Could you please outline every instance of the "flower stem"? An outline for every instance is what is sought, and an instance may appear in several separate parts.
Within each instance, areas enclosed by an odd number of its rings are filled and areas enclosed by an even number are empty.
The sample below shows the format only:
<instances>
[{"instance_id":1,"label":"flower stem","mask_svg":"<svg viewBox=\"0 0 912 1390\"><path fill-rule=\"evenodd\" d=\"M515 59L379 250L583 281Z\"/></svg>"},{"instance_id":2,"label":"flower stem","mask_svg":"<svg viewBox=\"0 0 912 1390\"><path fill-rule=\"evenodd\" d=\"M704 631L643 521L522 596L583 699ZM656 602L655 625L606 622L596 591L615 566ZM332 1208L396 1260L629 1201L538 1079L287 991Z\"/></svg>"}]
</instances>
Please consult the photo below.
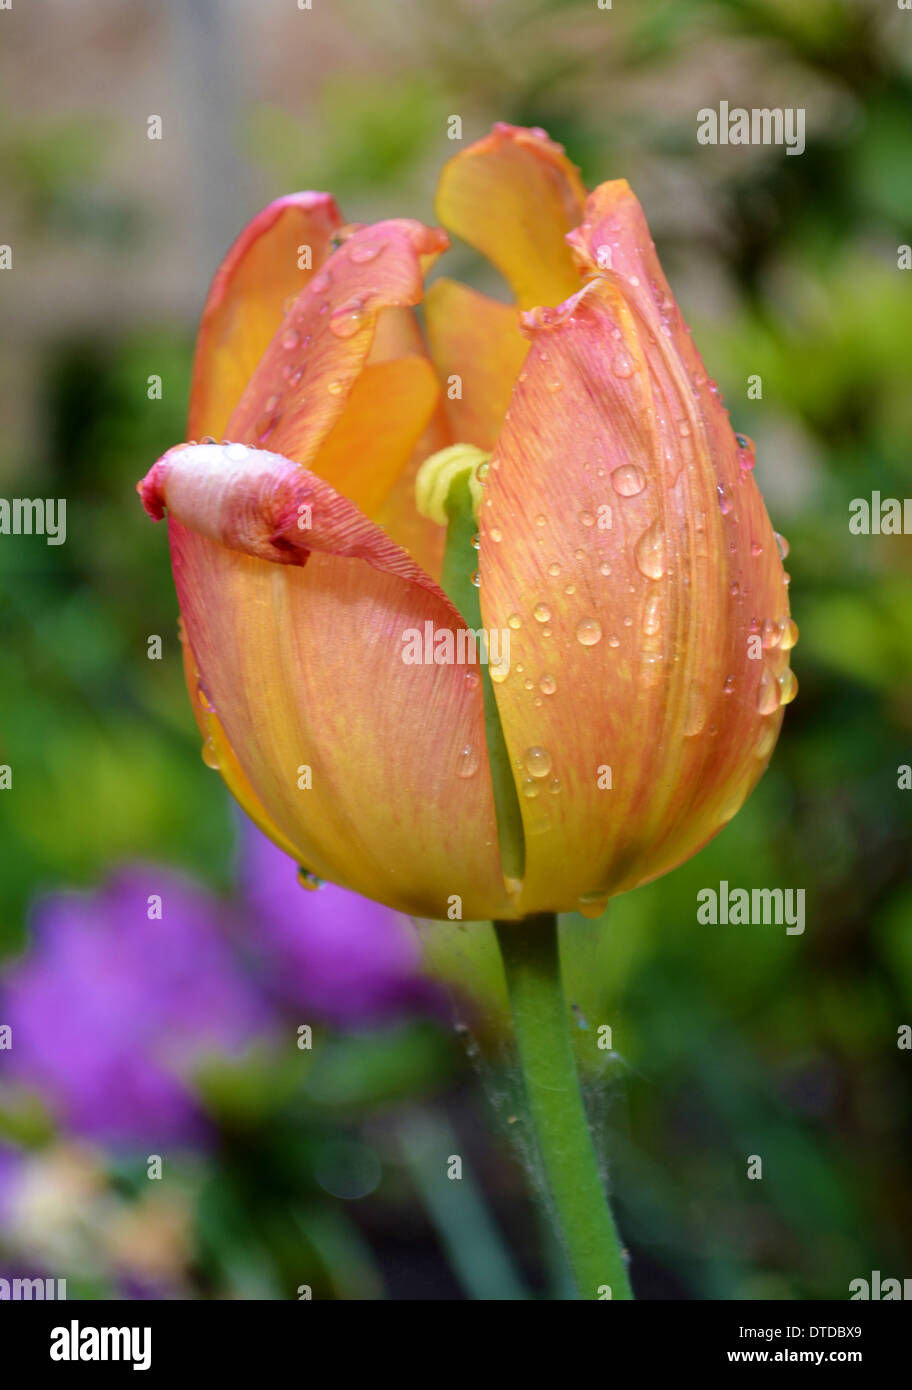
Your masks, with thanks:
<instances>
[{"instance_id":1,"label":"flower stem","mask_svg":"<svg viewBox=\"0 0 912 1390\"><path fill-rule=\"evenodd\" d=\"M612 1299L631 1299L632 1295L623 1251L602 1185L582 1098L570 1039L568 1014L561 979L557 918L552 914L540 914L519 922L494 923L502 954L526 1093L542 1164L573 1273L582 1299L603 1299L608 1285Z\"/></svg>"}]
</instances>

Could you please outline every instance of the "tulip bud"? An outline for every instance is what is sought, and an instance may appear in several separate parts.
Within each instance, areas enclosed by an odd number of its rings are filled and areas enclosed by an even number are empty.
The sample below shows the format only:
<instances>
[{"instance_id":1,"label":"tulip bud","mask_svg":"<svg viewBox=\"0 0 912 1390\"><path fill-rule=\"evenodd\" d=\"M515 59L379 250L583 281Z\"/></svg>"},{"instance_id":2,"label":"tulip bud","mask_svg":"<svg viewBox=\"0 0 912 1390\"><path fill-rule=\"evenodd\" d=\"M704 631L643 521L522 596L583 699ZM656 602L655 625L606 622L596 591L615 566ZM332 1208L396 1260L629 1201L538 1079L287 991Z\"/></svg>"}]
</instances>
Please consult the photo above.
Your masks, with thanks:
<instances>
[{"instance_id":1,"label":"tulip bud","mask_svg":"<svg viewBox=\"0 0 912 1390\"><path fill-rule=\"evenodd\" d=\"M787 662L795 637L779 549L753 475L753 446L733 431L663 275L640 206L624 180L602 185L587 201L574 169L543 133L501 126L445 166L437 204L440 220L492 259L515 289L516 306L500 304L447 280L436 280L425 302L430 362L412 316L429 264L447 245L444 235L407 220L352 227L331 249L326 200L310 194L294 216L320 217L324 247L302 289L297 269L284 322L274 263L263 250L282 222L264 213L215 285L193 389L224 402L238 376L231 303L251 295L250 260L271 268L269 286L257 281L258 333L271 313L274 333L220 427L232 442L169 450L140 487L151 515L168 511L174 570L187 637L188 671L211 756L253 819L310 870L406 912L445 918L457 899L466 918L516 919L551 911L599 911L607 898L665 873L695 852L733 816L765 768L796 685ZM428 629L447 652L476 630L509 634L510 666L495 673L456 661L403 662L403 635ZM463 542L467 525L478 534L477 554ZM295 776L303 763L313 771L304 791Z\"/></svg>"}]
</instances>

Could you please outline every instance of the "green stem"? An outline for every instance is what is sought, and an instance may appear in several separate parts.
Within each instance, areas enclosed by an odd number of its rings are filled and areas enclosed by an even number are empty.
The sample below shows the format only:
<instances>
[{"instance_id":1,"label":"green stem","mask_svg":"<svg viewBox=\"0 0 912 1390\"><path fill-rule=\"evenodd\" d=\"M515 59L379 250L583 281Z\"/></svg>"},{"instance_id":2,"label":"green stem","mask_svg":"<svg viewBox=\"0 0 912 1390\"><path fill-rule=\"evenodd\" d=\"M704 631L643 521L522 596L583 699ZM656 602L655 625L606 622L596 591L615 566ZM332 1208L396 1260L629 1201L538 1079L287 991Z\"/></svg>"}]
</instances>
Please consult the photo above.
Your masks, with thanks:
<instances>
[{"instance_id":1,"label":"green stem","mask_svg":"<svg viewBox=\"0 0 912 1390\"><path fill-rule=\"evenodd\" d=\"M604 1298L607 1285L614 1300L633 1298L621 1244L603 1189L583 1103L570 1039L568 1013L561 980L557 919L553 914L541 914L519 922L494 923L501 947L528 1104L546 1178L580 1296L585 1299Z\"/></svg>"}]
</instances>

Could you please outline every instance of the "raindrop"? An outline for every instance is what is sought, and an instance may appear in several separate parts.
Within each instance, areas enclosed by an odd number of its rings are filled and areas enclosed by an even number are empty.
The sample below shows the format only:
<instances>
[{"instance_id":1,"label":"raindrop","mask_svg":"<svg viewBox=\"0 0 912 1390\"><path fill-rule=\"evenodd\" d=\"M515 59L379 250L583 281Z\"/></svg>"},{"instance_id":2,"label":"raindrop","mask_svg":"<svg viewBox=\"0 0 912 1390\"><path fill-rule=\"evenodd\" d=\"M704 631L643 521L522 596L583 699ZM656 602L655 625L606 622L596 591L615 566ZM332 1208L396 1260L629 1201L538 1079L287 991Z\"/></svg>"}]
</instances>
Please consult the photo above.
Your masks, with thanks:
<instances>
[{"instance_id":1,"label":"raindrop","mask_svg":"<svg viewBox=\"0 0 912 1390\"><path fill-rule=\"evenodd\" d=\"M531 776L524 779L521 789L525 799L534 799L540 794L540 786L537 780Z\"/></svg>"},{"instance_id":2,"label":"raindrop","mask_svg":"<svg viewBox=\"0 0 912 1390\"><path fill-rule=\"evenodd\" d=\"M577 640L584 646L594 646L600 641L602 634L601 625L597 619L590 617L581 620L576 626L575 633Z\"/></svg>"},{"instance_id":3,"label":"raindrop","mask_svg":"<svg viewBox=\"0 0 912 1390\"><path fill-rule=\"evenodd\" d=\"M364 264L374 260L381 255L387 243L368 240L359 240L352 243L348 254L351 261L357 264Z\"/></svg>"},{"instance_id":4,"label":"raindrop","mask_svg":"<svg viewBox=\"0 0 912 1390\"><path fill-rule=\"evenodd\" d=\"M705 725L707 714L707 703L704 689L700 682L693 680L689 689L683 727L684 737L691 737L700 733Z\"/></svg>"},{"instance_id":5,"label":"raindrop","mask_svg":"<svg viewBox=\"0 0 912 1390\"><path fill-rule=\"evenodd\" d=\"M540 602L533 608L533 617L540 623L548 622L551 616L551 609L545 604Z\"/></svg>"},{"instance_id":6,"label":"raindrop","mask_svg":"<svg viewBox=\"0 0 912 1390\"><path fill-rule=\"evenodd\" d=\"M664 537L657 521L641 535L635 546L635 560L638 568L643 575L652 580L659 580L665 572L664 555Z\"/></svg>"},{"instance_id":7,"label":"raindrop","mask_svg":"<svg viewBox=\"0 0 912 1390\"><path fill-rule=\"evenodd\" d=\"M219 764L216 752L211 740L207 740L202 744L201 754L204 764L212 770L219 770Z\"/></svg>"},{"instance_id":8,"label":"raindrop","mask_svg":"<svg viewBox=\"0 0 912 1390\"><path fill-rule=\"evenodd\" d=\"M756 708L760 714L766 716L772 714L778 709L780 702L780 692L776 680L764 665L761 675L756 696Z\"/></svg>"},{"instance_id":9,"label":"raindrop","mask_svg":"<svg viewBox=\"0 0 912 1390\"><path fill-rule=\"evenodd\" d=\"M512 613L508 619L508 627L516 632L522 625L522 619L520 613Z\"/></svg>"},{"instance_id":10,"label":"raindrop","mask_svg":"<svg viewBox=\"0 0 912 1390\"><path fill-rule=\"evenodd\" d=\"M555 678L550 674L545 674L540 678L539 687L543 694L550 695L556 691L557 686Z\"/></svg>"},{"instance_id":11,"label":"raindrop","mask_svg":"<svg viewBox=\"0 0 912 1390\"><path fill-rule=\"evenodd\" d=\"M359 301L352 301L335 310L330 317L330 328L334 335L341 339L347 339L352 337L366 326L367 318L363 307Z\"/></svg>"},{"instance_id":12,"label":"raindrop","mask_svg":"<svg viewBox=\"0 0 912 1390\"><path fill-rule=\"evenodd\" d=\"M779 533L774 533L775 538L781 559L784 560L788 557L790 550L788 541Z\"/></svg>"},{"instance_id":13,"label":"raindrop","mask_svg":"<svg viewBox=\"0 0 912 1390\"><path fill-rule=\"evenodd\" d=\"M782 620L784 625L781 639L779 644L781 649L787 651L792 649L796 645L799 635L799 630L797 625L793 619L788 618Z\"/></svg>"},{"instance_id":14,"label":"raindrop","mask_svg":"<svg viewBox=\"0 0 912 1390\"><path fill-rule=\"evenodd\" d=\"M786 668L779 677L778 681L780 693L778 702L782 705L786 705L792 702L795 698L798 692L798 683L796 678L790 668Z\"/></svg>"},{"instance_id":15,"label":"raindrop","mask_svg":"<svg viewBox=\"0 0 912 1390\"><path fill-rule=\"evenodd\" d=\"M527 749L524 758L524 764L527 771L533 778L543 778L550 773L552 765L551 755L544 747L534 746Z\"/></svg>"},{"instance_id":16,"label":"raindrop","mask_svg":"<svg viewBox=\"0 0 912 1390\"><path fill-rule=\"evenodd\" d=\"M477 751L473 745L467 744L461 749L457 763L457 776L463 779L468 779L476 773L479 765L479 759Z\"/></svg>"},{"instance_id":17,"label":"raindrop","mask_svg":"<svg viewBox=\"0 0 912 1390\"><path fill-rule=\"evenodd\" d=\"M615 490L619 495L627 497L638 495L646 487L646 476L642 469L634 464L627 464L614 469L611 475L611 481Z\"/></svg>"}]
</instances>

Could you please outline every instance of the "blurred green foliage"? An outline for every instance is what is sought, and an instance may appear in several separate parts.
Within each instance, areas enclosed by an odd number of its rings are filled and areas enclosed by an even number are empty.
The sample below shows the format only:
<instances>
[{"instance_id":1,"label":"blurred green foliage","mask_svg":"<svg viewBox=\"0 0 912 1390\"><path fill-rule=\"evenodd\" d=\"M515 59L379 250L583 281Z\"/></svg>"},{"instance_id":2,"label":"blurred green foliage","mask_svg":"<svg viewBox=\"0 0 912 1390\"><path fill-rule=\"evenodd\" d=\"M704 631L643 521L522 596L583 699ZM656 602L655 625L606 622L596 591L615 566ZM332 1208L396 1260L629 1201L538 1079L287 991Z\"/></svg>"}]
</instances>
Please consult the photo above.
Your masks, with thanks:
<instances>
[{"instance_id":1,"label":"blurred green foliage","mask_svg":"<svg viewBox=\"0 0 912 1390\"><path fill-rule=\"evenodd\" d=\"M897 270L897 246L912 239L910 16L858 0L661 0L603 11L581 0L415 8L408 34L391 41L385 10L347 0L341 11L375 53L374 71L328 72L288 110L262 91L243 116L246 155L274 190L328 185L356 219L384 213L431 217L432 168L454 151L444 136L447 115L462 111L469 140L498 119L545 126L581 165L589 183L624 175L642 195L673 287L739 428L757 440L757 477L776 524L791 540L792 607L802 635L793 661L801 687L768 773L746 808L702 854L670 876L613 904L601 924L569 918L563 927L579 1054L641 1294L654 1297L846 1298L849 1281L877 1268L901 1277L912 1257L908 1143L910 1085L896 1027L912 1021L912 792L898 789L897 768L912 761L912 539L850 536L847 505L854 496L910 494L912 273ZM38 888L96 880L113 861L135 856L181 864L218 886L229 882L231 842L226 793L202 763L183 687L164 530L148 525L132 492L136 477L183 432L193 324L164 329L135 320L107 341L48 340L40 362L44 430L15 474L70 499L69 543L54 550L11 536L0 547L0 760L15 764L14 794L0 792L1 944L21 943L28 902ZM401 1083L369 1100L371 1049L333 1049L306 1099L328 1136L374 1147L386 1168L356 1227L342 1226L344 1203L311 1205L294 1127L255 1126L249 1152L225 1152L208 1172L199 1228L202 1268L233 1269L234 1287L275 1297L293 1276L300 1244L339 1255L322 1287L339 1295L453 1296L459 1285L422 1278L441 1248L408 1247L414 1279L397 1276L397 1228L417 1194L372 1127L395 1104L427 1095L427 1058L441 1088L454 1085L450 1058L409 1032L383 1057ZM510 1069L501 1044L502 980L485 925L427 927L429 955L453 979L490 1091L510 1097ZM12 131L0 145L0 170L53 237L79 177L86 208L122 206L84 150L109 137L99 129L70 146ZM695 143L696 109L724 98L750 105L809 104L806 154L702 148ZM733 885L806 887L808 930L799 938L773 927L705 927L696 922L696 891L726 879ZM530 1235L519 1172L503 1164L499 1136L474 1139L483 1184L537 1288L546 1241ZM449 1100L463 1149L485 1112L466 1092L467 1072ZM331 1116L363 1082L369 1093L349 1123ZM149 372L171 383L161 403L145 398ZM365 1240L387 1252L381 1279L365 1254ZM146 660L150 633L163 635L166 660ZM615 1052L596 1048L596 1027L611 1023ZM745 1179L750 1154L763 1156L763 1182ZM762 376L763 400L747 399L748 375Z\"/></svg>"}]
</instances>

